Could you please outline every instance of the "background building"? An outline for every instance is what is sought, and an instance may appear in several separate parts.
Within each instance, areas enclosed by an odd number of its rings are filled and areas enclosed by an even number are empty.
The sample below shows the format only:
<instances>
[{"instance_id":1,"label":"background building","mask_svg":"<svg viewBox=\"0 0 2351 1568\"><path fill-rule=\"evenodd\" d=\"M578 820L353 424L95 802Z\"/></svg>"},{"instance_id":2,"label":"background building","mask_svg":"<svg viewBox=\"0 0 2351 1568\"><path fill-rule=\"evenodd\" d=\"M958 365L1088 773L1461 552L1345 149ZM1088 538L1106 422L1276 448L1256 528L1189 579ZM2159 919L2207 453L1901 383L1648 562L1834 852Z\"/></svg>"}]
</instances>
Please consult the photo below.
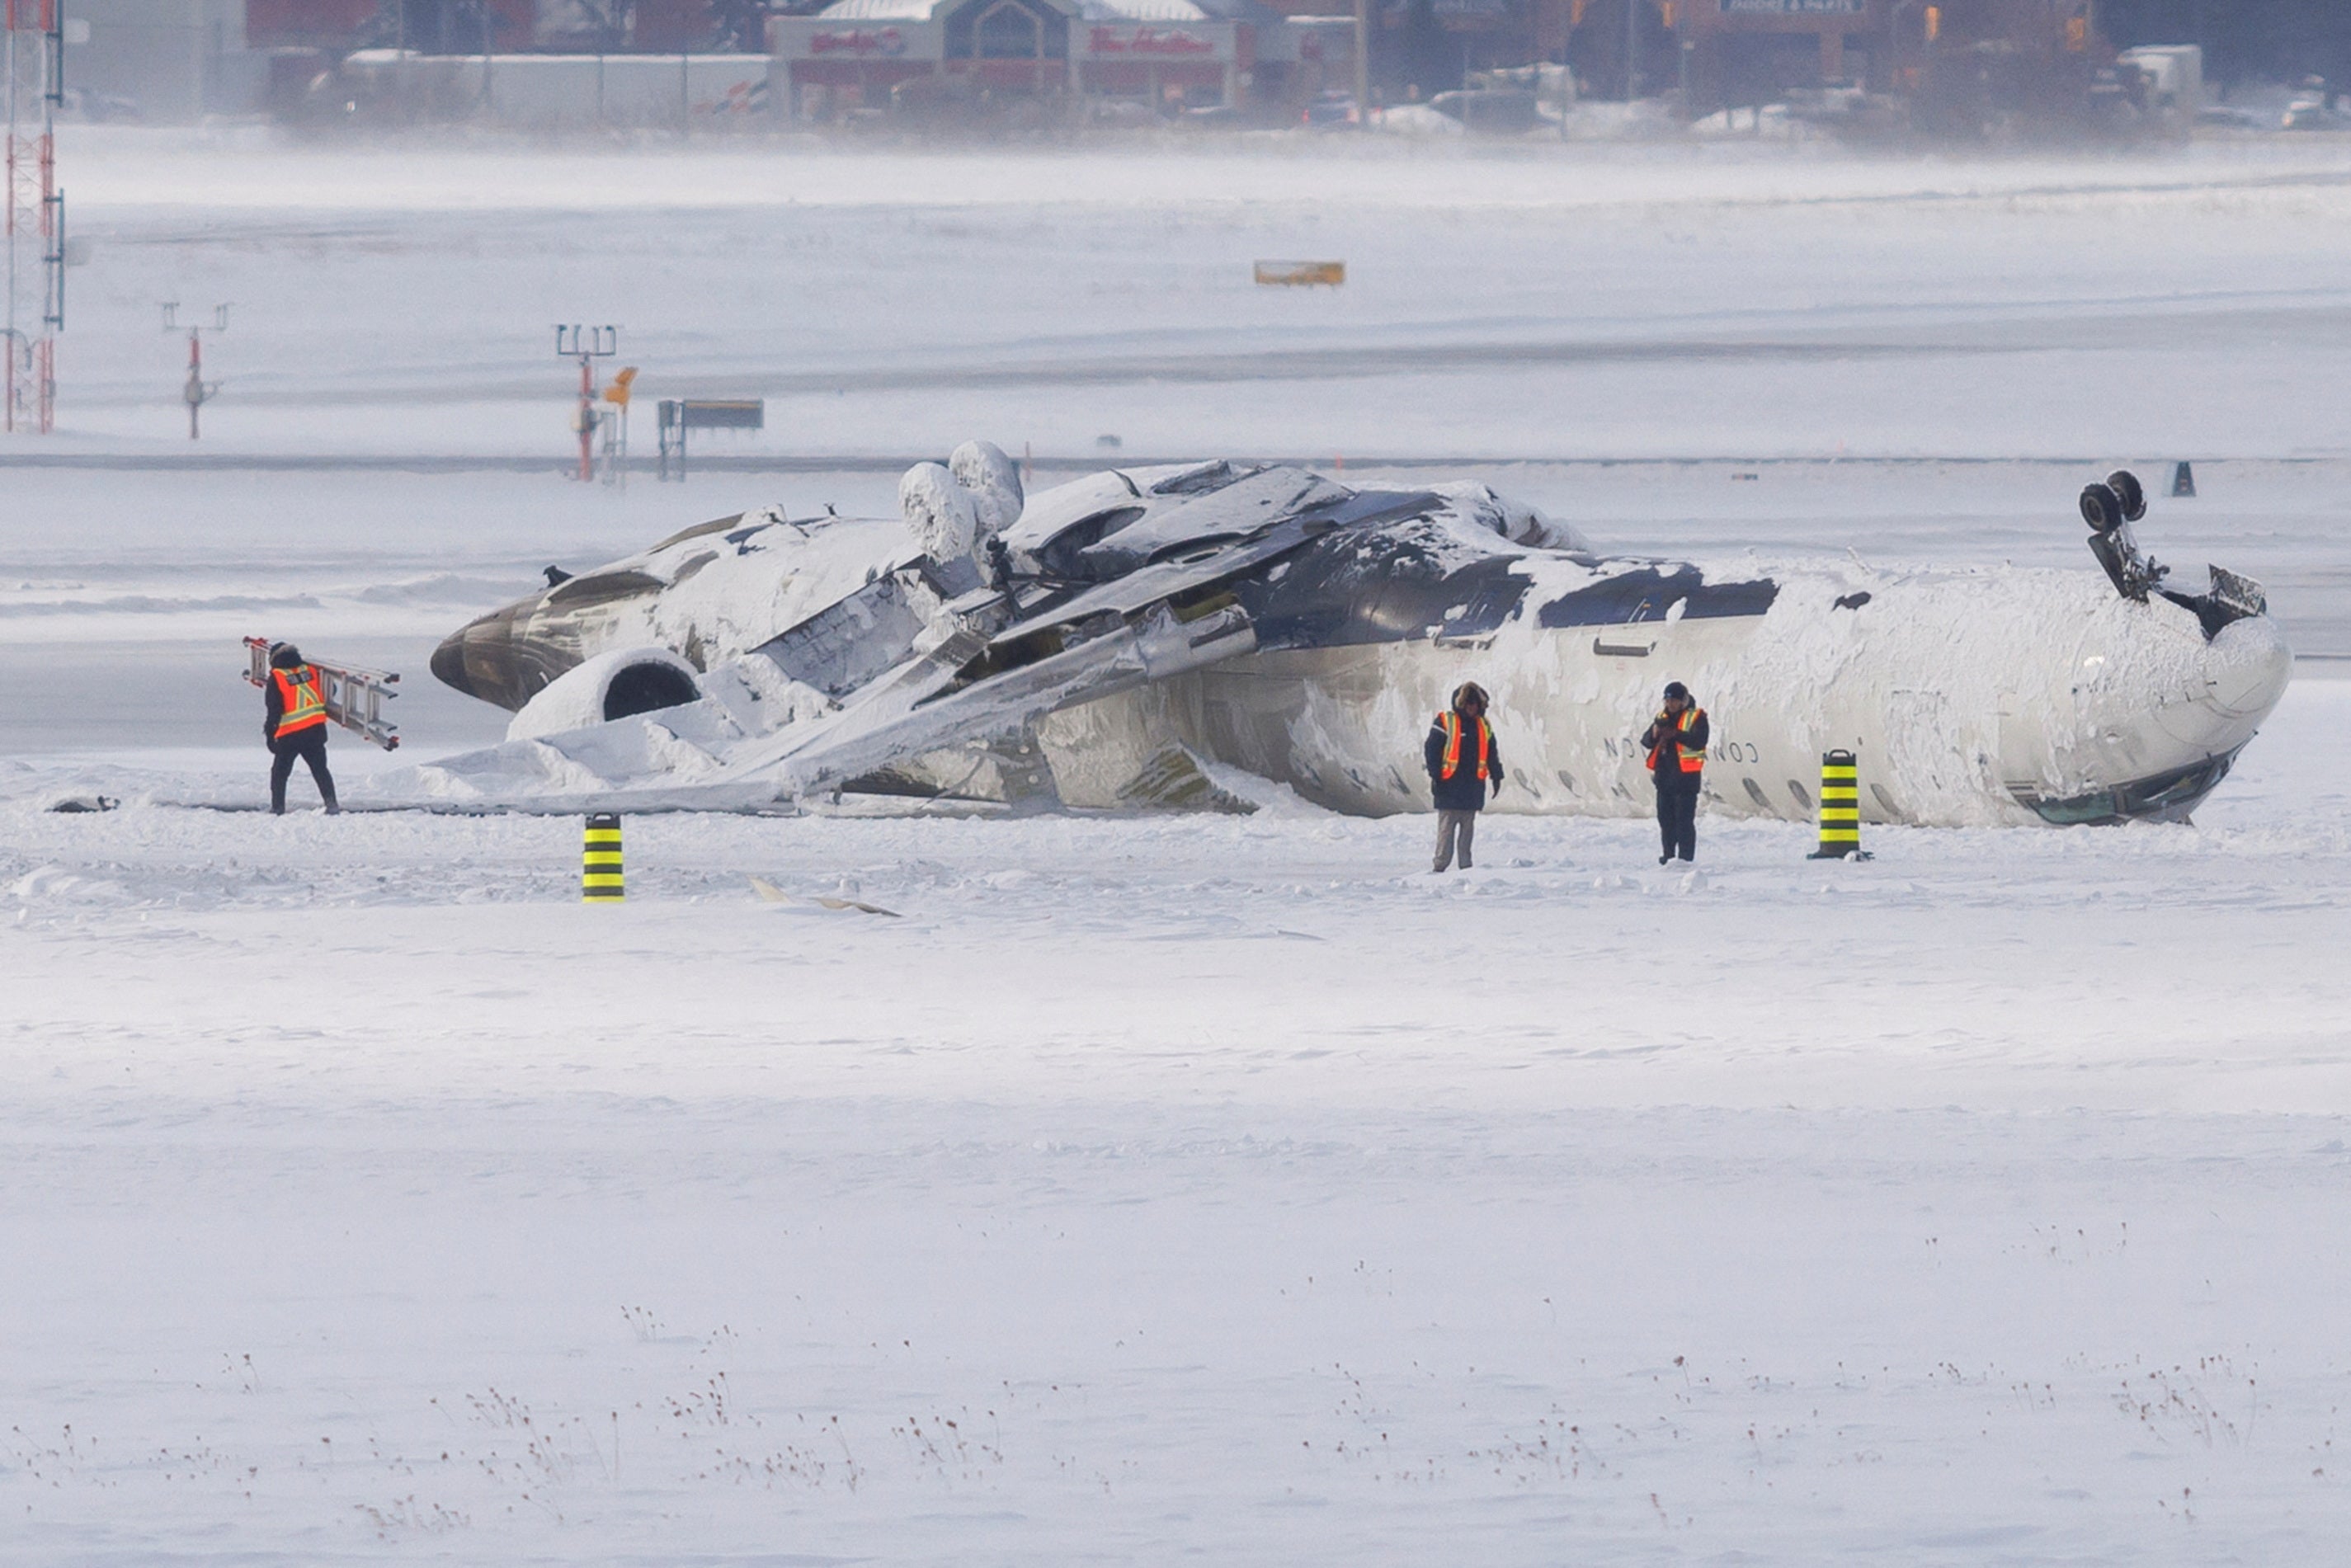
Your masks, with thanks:
<instances>
[{"instance_id":1,"label":"background building","mask_svg":"<svg viewBox=\"0 0 2351 1568\"><path fill-rule=\"evenodd\" d=\"M402 51L428 57L767 53L772 42L777 92L691 89L725 110L826 112L982 94L1077 97L1168 110L1221 108L1269 122L1353 88L1356 15L1352 0L67 0L71 105L89 117L172 121L298 108L310 86L357 51ZM2026 106L2088 103L2115 50L2142 45L2200 45L2207 80L2351 83L2351 0L1364 0L1368 82L1374 103L1426 99L1496 68L1566 64L1584 94L1610 99L1675 94L1691 117L1838 85L1907 99L1917 130L1970 134Z\"/></svg>"},{"instance_id":2,"label":"background building","mask_svg":"<svg viewBox=\"0 0 2351 1568\"><path fill-rule=\"evenodd\" d=\"M2118 47L2147 44L2199 44L2204 48L2207 76L2220 82L2292 81L2314 73L2339 86L2351 85L2351 6L2343 0L2098 0L2096 25Z\"/></svg>"},{"instance_id":3,"label":"background building","mask_svg":"<svg viewBox=\"0 0 2351 1568\"><path fill-rule=\"evenodd\" d=\"M73 104L92 119L141 119L165 123L195 121L207 115L251 112L261 102L267 69L266 59L247 47L246 0L67 0L65 78Z\"/></svg>"},{"instance_id":4,"label":"background building","mask_svg":"<svg viewBox=\"0 0 2351 1568\"><path fill-rule=\"evenodd\" d=\"M766 16L773 7L764 0L245 0L251 39L255 47L402 48L432 55L540 49L555 51L704 51L729 47L758 52Z\"/></svg>"},{"instance_id":5,"label":"background building","mask_svg":"<svg viewBox=\"0 0 2351 1568\"><path fill-rule=\"evenodd\" d=\"M1081 99L1102 104L1130 104L1155 113L1224 110L1270 120L1286 118L1308 99L1353 78L1352 18L1289 19L1252 4L1211 10L1220 0L838 0L813 16L778 16L769 26L778 78L788 87L789 111L802 119L827 120L864 110L949 114L1021 100Z\"/></svg>"}]
</instances>

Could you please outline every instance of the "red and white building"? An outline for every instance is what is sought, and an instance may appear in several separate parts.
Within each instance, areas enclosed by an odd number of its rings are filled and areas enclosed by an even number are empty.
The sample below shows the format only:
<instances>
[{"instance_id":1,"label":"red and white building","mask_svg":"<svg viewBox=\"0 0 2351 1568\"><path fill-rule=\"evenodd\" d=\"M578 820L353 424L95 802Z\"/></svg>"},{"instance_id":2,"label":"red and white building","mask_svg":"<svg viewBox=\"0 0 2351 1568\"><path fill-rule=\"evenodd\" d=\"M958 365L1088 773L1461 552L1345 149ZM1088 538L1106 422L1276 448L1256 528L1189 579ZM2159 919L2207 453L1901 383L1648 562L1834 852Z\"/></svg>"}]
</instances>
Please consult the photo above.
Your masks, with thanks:
<instances>
[{"instance_id":1,"label":"red and white building","mask_svg":"<svg viewBox=\"0 0 2351 1568\"><path fill-rule=\"evenodd\" d=\"M788 113L821 120L856 108L882 108L920 94L949 99L987 93L1126 99L1165 109L1284 103L1302 87L1308 95L1352 72L1352 29L1289 21L1267 12L1218 17L1191 0L840 0L817 16L776 18L769 24L776 86L787 87Z\"/></svg>"},{"instance_id":2,"label":"red and white building","mask_svg":"<svg viewBox=\"0 0 2351 1568\"><path fill-rule=\"evenodd\" d=\"M1190 107L1235 104L1240 95L1236 77L1253 67L1257 29L1249 23L1212 19L1190 0L1082 0L1086 16L1073 26L1073 60L1077 91L1091 97L1135 99L1154 105L1173 102Z\"/></svg>"}]
</instances>

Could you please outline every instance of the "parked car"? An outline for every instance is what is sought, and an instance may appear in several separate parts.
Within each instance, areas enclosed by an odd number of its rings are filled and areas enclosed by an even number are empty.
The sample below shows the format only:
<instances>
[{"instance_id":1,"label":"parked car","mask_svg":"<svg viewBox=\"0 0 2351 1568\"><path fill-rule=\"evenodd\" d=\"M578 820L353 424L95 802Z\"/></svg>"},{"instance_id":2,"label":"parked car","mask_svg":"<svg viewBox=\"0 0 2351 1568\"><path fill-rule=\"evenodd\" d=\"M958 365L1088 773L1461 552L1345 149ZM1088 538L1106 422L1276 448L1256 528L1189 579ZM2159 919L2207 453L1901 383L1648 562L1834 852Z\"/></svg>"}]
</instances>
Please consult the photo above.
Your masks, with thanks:
<instances>
[{"instance_id":1,"label":"parked car","mask_svg":"<svg viewBox=\"0 0 2351 1568\"><path fill-rule=\"evenodd\" d=\"M1536 129L1541 122L1534 91L1510 89L1446 90L1430 99L1430 107L1457 120L1470 131L1497 135L1520 135Z\"/></svg>"},{"instance_id":2,"label":"parked car","mask_svg":"<svg viewBox=\"0 0 2351 1568\"><path fill-rule=\"evenodd\" d=\"M1342 89L1325 89L1306 106L1301 115L1301 122L1309 126L1325 129L1353 127L1360 124L1361 117L1358 107L1352 94Z\"/></svg>"},{"instance_id":3,"label":"parked car","mask_svg":"<svg viewBox=\"0 0 2351 1568\"><path fill-rule=\"evenodd\" d=\"M2196 123L2203 127L2259 131L2276 128L2273 120L2246 109L2224 105L2209 105L2197 111Z\"/></svg>"},{"instance_id":4,"label":"parked car","mask_svg":"<svg viewBox=\"0 0 2351 1568\"><path fill-rule=\"evenodd\" d=\"M2334 131L2351 128L2351 119L2333 107L2330 95L2309 94L2295 98L2286 109L2280 122L2282 129L2291 131Z\"/></svg>"}]
</instances>

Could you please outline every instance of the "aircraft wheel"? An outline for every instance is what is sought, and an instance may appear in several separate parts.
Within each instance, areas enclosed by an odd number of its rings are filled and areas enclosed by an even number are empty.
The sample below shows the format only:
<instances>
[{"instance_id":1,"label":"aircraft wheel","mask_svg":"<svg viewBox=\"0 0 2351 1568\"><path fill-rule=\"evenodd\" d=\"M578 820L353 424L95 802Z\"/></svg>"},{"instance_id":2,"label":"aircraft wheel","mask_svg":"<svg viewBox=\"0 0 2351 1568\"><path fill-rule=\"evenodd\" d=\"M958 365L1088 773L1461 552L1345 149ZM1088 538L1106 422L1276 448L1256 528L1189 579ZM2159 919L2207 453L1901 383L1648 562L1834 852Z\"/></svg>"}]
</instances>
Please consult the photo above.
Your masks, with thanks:
<instances>
[{"instance_id":1,"label":"aircraft wheel","mask_svg":"<svg viewBox=\"0 0 2351 1568\"><path fill-rule=\"evenodd\" d=\"M2135 523L2143 518L2147 511L2147 503L2143 486L2135 474L2127 470L2117 470L2107 476L2105 484L2115 493L2121 504L2124 521Z\"/></svg>"},{"instance_id":2,"label":"aircraft wheel","mask_svg":"<svg viewBox=\"0 0 2351 1568\"><path fill-rule=\"evenodd\" d=\"M2093 484L2085 487L2080 496L2080 509L2084 519L2093 532L2102 534L2111 532L2125 521L2125 510L2122 499L2109 485Z\"/></svg>"}]
</instances>

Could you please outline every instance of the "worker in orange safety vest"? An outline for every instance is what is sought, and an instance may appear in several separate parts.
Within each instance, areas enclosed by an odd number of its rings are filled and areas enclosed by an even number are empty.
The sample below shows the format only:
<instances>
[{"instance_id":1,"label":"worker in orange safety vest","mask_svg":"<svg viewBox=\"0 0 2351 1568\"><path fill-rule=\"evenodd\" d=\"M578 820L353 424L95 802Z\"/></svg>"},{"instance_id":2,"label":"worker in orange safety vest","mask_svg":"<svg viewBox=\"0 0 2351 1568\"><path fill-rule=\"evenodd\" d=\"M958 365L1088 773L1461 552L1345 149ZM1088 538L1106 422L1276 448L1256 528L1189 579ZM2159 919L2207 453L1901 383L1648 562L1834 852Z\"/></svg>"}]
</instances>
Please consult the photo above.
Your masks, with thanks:
<instances>
[{"instance_id":1,"label":"worker in orange safety vest","mask_svg":"<svg viewBox=\"0 0 2351 1568\"><path fill-rule=\"evenodd\" d=\"M1446 873L1458 847L1461 869L1471 869L1475 819L1486 803L1489 783L1498 794L1505 779L1499 750L1487 715L1488 695L1475 683L1466 683L1455 691L1450 707L1435 720L1425 744L1425 760L1439 820L1433 873Z\"/></svg>"},{"instance_id":2,"label":"worker in orange safety vest","mask_svg":"<svg viewBox=\"0 0 2351 1568\"><path fill-rule=\"evenodd\" d=\"M1665 687L1664 707L1641 738L1656 793L1656 811L1663 849L1658 864L1666 865L1677 857L1686 862L1694 860L1696 810L1710 731L1708 717L1681 682L1673 681Z\"/></svg>"},{"instance_id":3,"label":"worker in orange safety vest","mask_svg":"<svg viewBox=\"0 0 2351 1568\"><path fill-rule=\"evenodd\" d=\"M272 814L284 813L287 782L297 758L306 761L329 814L340 812L336 791L326 759L327 713L322 674L317 666L305 661L296 645L280 644L270 653L270 676L264 687L266 708L264 732L274 758L270 776Z\"/></svg>"}]
</instances>

